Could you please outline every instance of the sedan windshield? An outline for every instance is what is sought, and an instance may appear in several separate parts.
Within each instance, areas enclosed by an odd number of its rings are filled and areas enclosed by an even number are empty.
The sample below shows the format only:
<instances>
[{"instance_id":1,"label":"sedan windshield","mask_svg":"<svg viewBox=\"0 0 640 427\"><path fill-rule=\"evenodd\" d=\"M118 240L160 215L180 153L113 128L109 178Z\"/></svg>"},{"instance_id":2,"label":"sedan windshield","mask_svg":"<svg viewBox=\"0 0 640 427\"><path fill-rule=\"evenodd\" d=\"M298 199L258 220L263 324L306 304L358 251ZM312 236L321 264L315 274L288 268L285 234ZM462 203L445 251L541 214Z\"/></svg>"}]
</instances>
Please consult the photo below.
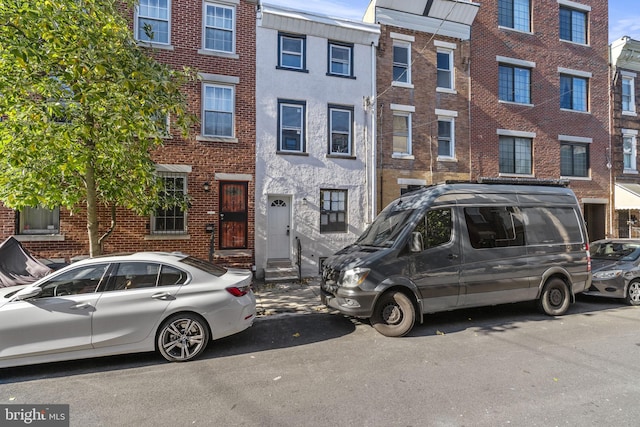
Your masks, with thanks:
<instances>
[{"instance_id":1,"label":"sedan windshield","mask_svg":"<svg viewBox=\"0 0 640 427\"><path fill-rule=\"evenodd\" d=\"M590 249L592 259L606 259L618 261L636 261L640 255L640 242L605 242L592 245Z\"/></svg>"},{"instance_id":2,"label":"sedan windshield","mask_svg":"<svg viewBox=\"0 0 640 427\"><path fill-rule=\"evenodd\" d=\"M414 209L402 210L396 210L392 208L387 208L377 216L373 223L368 227L360 238L355 243L362 246L387 247L391 247L403 229L406 223L413 213Z\"/></svg>"}]
</instances>

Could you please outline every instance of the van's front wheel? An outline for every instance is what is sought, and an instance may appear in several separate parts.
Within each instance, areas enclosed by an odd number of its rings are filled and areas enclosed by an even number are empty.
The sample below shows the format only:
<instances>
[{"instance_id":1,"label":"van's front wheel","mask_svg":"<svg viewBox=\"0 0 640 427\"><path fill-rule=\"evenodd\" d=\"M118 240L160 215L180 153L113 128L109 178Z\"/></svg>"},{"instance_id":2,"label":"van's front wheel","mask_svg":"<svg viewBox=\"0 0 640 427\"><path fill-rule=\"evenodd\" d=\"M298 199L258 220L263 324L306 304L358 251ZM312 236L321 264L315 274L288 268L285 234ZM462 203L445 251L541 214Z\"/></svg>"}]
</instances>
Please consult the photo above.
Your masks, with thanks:
<instances>
[{"instance_id":1,"label":"van's front wheel","mask_svg":"<svg viewBox=\"0 0 640 427\"><path fill-rule=\"evenodd\" d=\"M539 301L538 302L540 308L543 313L550 316L559 316L565 314L569 307L570 301L570 293L567 284L562 280L558 278L554 278L546 283Z\"/></svg>"},{"instance_id":2,"label":"van's front wheel","mask_svg":"<svg viewBox=\"0 0 640 427\"><path fill-rule=\"evenodd\" d=\"M375 307L371 320L372 326L380 333L386 336L393 337L398 337L403 336L411 330L415 322L415 308L412 302L404 293L396 291L392 291L384 294L380 297Z\"/></svg>"}]
</instances>

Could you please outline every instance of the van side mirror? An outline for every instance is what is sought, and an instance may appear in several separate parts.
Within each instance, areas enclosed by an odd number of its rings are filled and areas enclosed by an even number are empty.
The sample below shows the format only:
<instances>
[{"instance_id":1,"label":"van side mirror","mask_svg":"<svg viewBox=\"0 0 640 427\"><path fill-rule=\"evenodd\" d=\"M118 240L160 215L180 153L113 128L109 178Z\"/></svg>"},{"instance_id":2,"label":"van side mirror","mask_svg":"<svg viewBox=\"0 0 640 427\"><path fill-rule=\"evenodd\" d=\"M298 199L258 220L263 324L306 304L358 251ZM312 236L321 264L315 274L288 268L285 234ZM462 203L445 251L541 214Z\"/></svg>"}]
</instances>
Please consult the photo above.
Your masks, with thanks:
<instances>
[{"instance_id":1,"label":"van side mirror","mask_svg":"<svg viewBox=\"0 0 640 427\"><path fill-rule=\"evenodd\" d=\"M419 232L412 232L410 238L410 240L408 244L409 250L412 253L418 253L424 251L423 237L421 233Z\"/></svg>"}]
</instances>

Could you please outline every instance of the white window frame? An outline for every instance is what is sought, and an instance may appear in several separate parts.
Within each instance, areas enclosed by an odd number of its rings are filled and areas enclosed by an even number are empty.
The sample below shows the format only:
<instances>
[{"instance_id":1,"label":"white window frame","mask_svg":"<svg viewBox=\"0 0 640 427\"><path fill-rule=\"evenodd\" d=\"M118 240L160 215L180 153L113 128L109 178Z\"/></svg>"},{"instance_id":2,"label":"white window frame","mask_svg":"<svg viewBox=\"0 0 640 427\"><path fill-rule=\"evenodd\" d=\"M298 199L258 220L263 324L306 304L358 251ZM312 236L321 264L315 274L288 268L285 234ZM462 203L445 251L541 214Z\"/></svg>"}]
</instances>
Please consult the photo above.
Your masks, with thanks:
<instances>
[{"instance_id":1,"label":"white window frame","mask_svg":"<svg viewBox=\"0 0 640 427\"><path fill-rule=\"evenodd\" d=\"M204 82L202 85L202 116L201 135L206 138L235 138L235 123L236 119L235 108L235 86L233 85L209 82ZM231 114L231 134L229 135L210 134L206 133L206 113L209 112ZM231 94L230 101L232 107L228 108L222 105L218 106L208 104L207 99L207 93L211 89L223 89L226 93L227 89ZM213 101L215 105L215 99Z\"/></svg>"},{"instance_id":2,"label":"white window frame","mask_svg":"<svg viewBox=\"0 0 640 427\"><path fill-rule=\"evenodd\" d=\"M293 70L304 71L306 68L306 37L293 34L279 33L278 36L278 68ZM283 43L284 39L289 39L298 41L300 44L300 52L288 51L283 50ZM285 65L283 62L283 56L285 53L289 55L299 57L300 59L300 65L298 66Z\"/></svg>"},{"instance_id":3,"label":"white window frame","mask_svg":"<svg viewBox=\"0 0 640 427\"><path fill-rule=\"evenodd\" d=\"M353 108L343 107L335 105L329 105L329 151L330 155L343 156L352 156L353 136ZM333 123L333 113L336 112L349 113L349 128L347 132L338 130L334 130ZM347 135L347 152L335 151L334 150L333 138L334 134Z\"/></svg>"},{"instance_id":4,"label":"white window frame","mask_svg":"<svg viewBox=\"0 0 640 427\"><path fill-rule=\"evenodd\" d=\"M296 102L284 100L280 100L278 103L278 152L289 153L304 153L306 149L305 127L306 107L306 102ZM283 110L284 107L290 107L300 109L300 128L288 125L289 126L283 126L283 121L284 117ZM300 148L297 150L285 149L284 144L284 137L283 133L285 130L294 131L300 135Z\"/></svg>"},{"instance_id":5,"label":"white window frame","mask_svg":"<svg viewBox=\"0 0 640 427\"><path fill-rule=\"evenodd\" d=\"M517 0L506 0L511 3L511 7L513 14L511 18L513 22L513 26L503 25L499 25L499 28L503 28L515 31L526 33L531 33L532 22L531 21L532 12L531 7L531 0L527 0L527 15L528 21L526 30L522 28L516 23L520 22L515 18L517 18L516 13L516 4L515 4ZM498 16L498 23L500 18ZM499 1L497 7L499 7ZM498 8L498 14L499 10Z\"/></svg>"},{"instance_id":6,"label":"white window frame","mask_svg":"<svg viewBox=\"0 0 640 427\"><path fill-rule=\"evenodd\" d=\"M635 116L637 115L635 95L635 83L636 73L621 71L621 104L622 114ZM624 94L624 87L626 82L629 86L630 92L628 106L629 108L625 109Z\"/></svg>"},{"instance_id":7,"label":"white window frame","mask_svg":"<svg viewBox=\"0 0 640 427\"><path fill-rule=\"evenodd\" d=\"M392 151L392 158L407 159L414 159L412 152L412 114L416 111L414 106L391 104L391 109L393 114L392 123L392 148L394 144L393 140L396 136L400 136L406 139L406 152L402 152ZM407 121L407 134L397 135L394 126L395 117L404 117Z\"/></svg>"},{"instance_id":8,"label":"white window frame","mask_svg":"<svg viewBox=\"0 0 640 427\"><path fill-rule=\"evenodd\" d=\"M450 161L456 159L456 152L455 148L456 144L455 131L455 118L458 117L458 113L456 111L442 110L436 109L435 113L437 117L438 123L438 133L437 138L438 144L437 148L438 152L437 159L440 160ZM450 135L448 139L442 138L439 133L439 122L446 122L450 123ZM445 139L449 142L449 154L447 155L440 154L440 139L446 140Z\"/></svg>"},{"instance_id":9,"label":"white window frame","mask_svg":"<svg viewBox=\"0 0 640 427\"><path fill-rule=\"evenodd\" d=\"M393 42L392 55L392 86L396 86L409 88L413 88L411 72L412 58L412 43L415 42L415 37L403 34L391 32L390 36ZM396 47L408 50L407 51L407 63L396 63L395 58L394 51ZM405 67L406 81L396 80L394 76L393 68L398 67Z\"/></svg>"},{"instance_id":10,"label":"white window frame","mask_svg":"<svg viewBox=\"0 0 640 427\"><path fill-rule=\"evenodd\" d=\"M436 58L436 64L437 74L436 78L437 86L437 90L442 91L455 91L455 80L454 51L450 49L437 48L437 55L440 54L447 55L449 63L449 69L444 69L438 68L438 62ZM448 80L449 86L440 86L440 73L448 73Z\"/></svg>"},{"instance_id":11,"label":"white window frame","mask_svg":"<svg viewBox=\"0 0 640 427\"><path fill-rule=\"evenodd\" d=\"M333 42L329 42L329 50L328 54L329 58L329 64L328 75L346 77L353 77L354 73L353 66L353 55L354 49L353 45L346 44L342 43ZM335 63L344 65L345 61L340 59L334 58L333 55L334 49L348 50L348 59L346 63L348 71L346 73L336 72L332 71L332 65Z\"/></svg>"},{"instance_id":12,"label":"white window frame","mask_svg":"<svg viewBox=\"0 0 640 427\"><path fill-rule=\"evenodd\" d=\"M137 4L135 9L134 30L134 35L135 39L143 43L148 43L154 45L169 46L171 43L171 34L172 0L167 0L167 18L161 18L150 16L140 15L140 3ZM150 40L146 40L139 37L139 32L143 30L140 25L140 19L146 19L158 21L162 21L167 23L167 41Z\"/></svg>"},{"instance_id":13,"label":"white window frame","mask_svg":"<svg viewBox=\"0 0 640 427\"><path fill-rule=\"evenodd\" d=\"M236 31L237 11L235 5L212 1L203 1L202 24L203 25L202 32L202 49L205 51L226 54L235 54L236 50ZM217 25L207 25L207 11L209 7L227 9L232 11L232 24L231 29L215 26ZM231 41L232 45L230 50L218 49L211 47L207 47L206 44L207 39L206 36L207 29L211 29L219 31L231 32Z\"/></svg>"},{"instance_id":14,"label":"white window frame","mask_svg":"<svg viewBox=\"0 0 640 427\"><path fill-rule=\"evenodd\" d=\"M192 170L191 166L185 165L156 165L156 174L162 178L183 178L183 188L182 192L185 196L188 195L188 175ZM156 226L157 212L153 212L150 217L150 234L156 236L186 235L188 228L188 210L183 210L183 225L182 229L164 230L158 229Z\"/></svg>"},{"instance_id":15,"label":"white window frame","mask_svg":"<svg viewBox=\"0 0 640 427\"><path fill-rule=\"evenodd\" d=\"M622 137L623 145L622 143L623 159L623 173L638 174L637 165L637 139L638 131L630 129L622 129ZM624 141L628 139L630 143L629 147L626 146L626 141ZM627 157L630 161L626 162Z\"/></svg>"}]
</instances>

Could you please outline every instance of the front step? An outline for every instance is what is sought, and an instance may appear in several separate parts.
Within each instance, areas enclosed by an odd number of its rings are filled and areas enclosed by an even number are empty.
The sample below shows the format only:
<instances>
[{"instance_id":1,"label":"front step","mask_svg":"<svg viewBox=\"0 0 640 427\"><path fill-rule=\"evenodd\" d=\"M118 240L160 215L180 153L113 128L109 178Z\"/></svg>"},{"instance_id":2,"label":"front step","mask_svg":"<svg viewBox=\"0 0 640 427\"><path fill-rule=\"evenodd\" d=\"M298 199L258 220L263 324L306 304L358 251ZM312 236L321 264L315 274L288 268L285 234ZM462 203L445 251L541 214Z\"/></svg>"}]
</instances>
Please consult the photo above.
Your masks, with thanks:
<instances>
[{"instance_id":1,"label":"front step","mask_svg":"<svg viewBox=\"0 0 640 427\"><path fill-rule=\"evenodd\" d=\"M299 280L297 269L289 259L273 259L267 261L267 266L265 269L265 283L284 282L296 281Z\"/></svg>"}]
</instances>

